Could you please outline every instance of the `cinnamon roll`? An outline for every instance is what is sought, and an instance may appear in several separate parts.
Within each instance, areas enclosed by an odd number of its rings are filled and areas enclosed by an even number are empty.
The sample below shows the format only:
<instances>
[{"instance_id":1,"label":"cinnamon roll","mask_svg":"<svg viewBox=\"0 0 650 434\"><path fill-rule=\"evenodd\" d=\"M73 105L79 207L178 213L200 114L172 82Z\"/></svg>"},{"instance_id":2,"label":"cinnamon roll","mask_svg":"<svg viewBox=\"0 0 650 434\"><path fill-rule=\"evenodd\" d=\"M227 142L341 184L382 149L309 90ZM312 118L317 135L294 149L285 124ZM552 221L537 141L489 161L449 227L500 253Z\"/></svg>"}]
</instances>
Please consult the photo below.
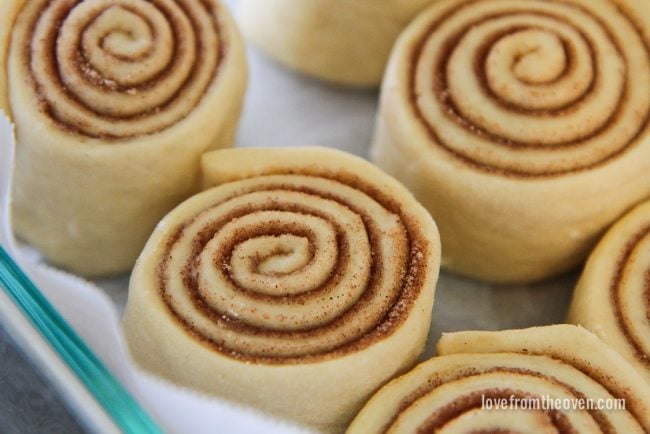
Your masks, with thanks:
<instances>
[{"instance_id":1,"label":"cinnamon roll","mask_svg":"<svg viewBox=\"0 0 650 434\"><path fill-rule=\"evenodd\" d=\"M138 260L132 274L124 322L125 334L135 360L148 370L183 385L257 407L272 414L327 431L340 431L376 388L411 365L422 350L428 333L439 262L440 248L437 230L430 216L403 186L366 161L339 151L316 148L272 149L245 148L210 152L203 157L205 186L215 186L183 202L160 222Z\"/></svg>"},{"instance_id":2,"label":"cinnamon roll","mask_svg":"<svg viewBox=\"0 0 650 434\"><path fill-rule=\"evenodd\" d=\"M269 56L290 68L314 77L349 86L373 87L379 84L393 43L407 23L432 0L412 0L401 2L378 2L374 0L349 1L345 0L241 0L240 20L245 36Z\"/></svg>"},{"instance_id":3,"label":"cinnamon roll","mask_svg":"<svg viewBox=\"0 0 650 434\"><path fill-rule=\"evenodd\" d=\"M16 125L17 146L13 198L13 219L17 234L40 249L52 263L84 275L101 275L129 270L158 220L178 203L199 189L200 177L200 154L209 149L230 145L239 115L247 76L244 48L238 30L228 11L216 0L5 0L0 35L0 105L9 112Z\"/></svg>"},{"instance_id":4,"label":"cinnamon roll","mask_svg":"<svg viewBox=\"0 0 650 434\"><path fill-rule=\"evenodd\" d=\"M581 262L603 229L634 204L650 194L650 183L643 181L650 170L650 31L648 0L568 0L551 2L536 0L439 0L418 16L397 41L384 80L372 154L375 162L410 188L438 222L444 247L443 264L452 271L484 280L500 282L529 282L560 274Z\"/></svg>"},{"instance_id":5,"label":"cinnamon roll","mask_svg":"<svg viewBox=\"0 0 650 434\"><path fill-rule=\"evenodd\" d=\"M650 381L650 202L645 202L627 214L609 230L589 258L575 291L569 314L568 321L586 327L619 352Z\"/></svg>"},{"instance_id":6,"label":"cinnamon roll","mask_svg":"<svg viewBox=\"0 0 650 434\"><path fill-rule=\"evenodd\" d=\"M650 430L650 385L620 355L585 329L570 325L559 325L497 332L464 332L445 334L438 343L439 356L421 364L407 374L385 385L366 405L347 430L348 434L397 433L495 432L646 433Z\"/></svg>"}]
</instances>

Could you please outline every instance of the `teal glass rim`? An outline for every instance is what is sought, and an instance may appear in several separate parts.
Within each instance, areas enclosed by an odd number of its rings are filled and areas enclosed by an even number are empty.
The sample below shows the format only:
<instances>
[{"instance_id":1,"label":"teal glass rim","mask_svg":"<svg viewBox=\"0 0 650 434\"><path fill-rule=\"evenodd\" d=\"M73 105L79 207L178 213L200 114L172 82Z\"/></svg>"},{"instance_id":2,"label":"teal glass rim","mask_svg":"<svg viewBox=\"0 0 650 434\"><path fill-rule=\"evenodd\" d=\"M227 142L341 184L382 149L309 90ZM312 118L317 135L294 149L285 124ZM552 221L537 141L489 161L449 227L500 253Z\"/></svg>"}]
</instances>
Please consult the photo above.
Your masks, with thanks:
<instances>
[{"instance_id":1,"label":"teal glass rim","mask_svg":"<svg viewBox=\"0 0 650 434\"><path fill-rule=\"evenodd\" d=\"M163 433L159 427L107 369L94 353L48 301L34 284L18 266L4 249L0 245L0 284L13 301L84 385L121 431L125 433L149 434Z\"/></svg>"}]
</instances>

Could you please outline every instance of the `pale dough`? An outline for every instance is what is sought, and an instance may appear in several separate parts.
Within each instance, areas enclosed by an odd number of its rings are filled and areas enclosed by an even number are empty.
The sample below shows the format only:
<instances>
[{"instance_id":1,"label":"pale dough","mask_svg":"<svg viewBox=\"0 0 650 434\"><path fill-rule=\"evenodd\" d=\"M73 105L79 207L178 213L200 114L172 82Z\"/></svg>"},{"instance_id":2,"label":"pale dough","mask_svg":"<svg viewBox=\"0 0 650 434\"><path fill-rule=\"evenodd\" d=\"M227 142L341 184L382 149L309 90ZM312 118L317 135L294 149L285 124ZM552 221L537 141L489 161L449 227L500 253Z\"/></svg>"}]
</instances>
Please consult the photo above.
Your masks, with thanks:
<instances>
[{"instance_id":1,"label":"pale dough","mask_svg":"<svg viewBox=\"0 0 650 434\"><path fill-rule=\"evenodd\" d=\"M145 368L176 383L257 407L263 411L328 432L340 432L372 393L386 381L410 368L423 348L428 334L440 256L438 232L429 214L402 185L366 161L340 151L321 148L254 149L244 148L213 151L203 157L204 181L207 190L183 202L160 222L137 262L131 280L124 322L125 334L135 360Z\"/></svg>"},{"instance_id":2,"label":"pale dough","mask_svg":"<svg viewBox=\"0 0 650 434\"><path fill-rule=\"evenodd\" d=\"M570 325L558 325L496 332L461 332L444 334L437 346L439 355L419 365L407 374L394 380L385 386L368 402L346 432L352 434L435 432L439 433L500 432L551 433L562 432L591 433L595 432L644 433L650 429L650 385L617 353L585 329ZM624 409L612 409L623 404L616 399L624 400Z\"/></svg>"},{"instance_id":3,"label":"pale dough","mask_svg":"<svg viewBox=\"0 0 650 434\"><path fill-rule=\"evenodd\" d=\"M576 288L568 317L568 322L581 325L595 333L621 354L650 381L650 325L648 315L650 303L650 202L644 202L627 214L610 229L590 256Z\"/></svg>"},{"instance_id":4,"label":"pale dough","mask_svg":"<svg viewBox=\"0 0 650 434\"><path fill-rule=\"evenodd\" d=\"M240 20L245 36L265 53L288 67L309 75L336 83L350 86L373 87L380 83L389 54L395 40L401 31L416 14L433 0L241 0Z\"/></svg>"},{"instance_id":5,"label":"pale dough","mask_svg":"<svg viewBox=\"0 0 650 434\"><path fill-rule=\"evenodd\" d=\"M245 53L239 32L228 11L217 1L184 0L182 5L166 0L136 3L125 0L90 0L78 3L59 0L6 0L1 4L0 49L0 105L11 117L16 126L17 147L13 195L13 224L18 236L37 247L51 263L82 275L103 275L129 271L158 220L181 201L198 190L200 155L207 150L231 145L248 79Z\"/></svg>"},{"instance_id":6,"label":"pale dough","mask_svg":"<svg viewBox=\"0 0 650 434\"><path fill-rule=\"evenodd\" d=\"M443 245L443 265L451 271L491 282L523 283L547 278L571 269L581 263L604 229L632 206L650 195L650 50L650 1L571 0L559 3L535 0L508 0L480 1L440 0L421 13L397 40L384 78L372 157L379 166L402 181L433 215L440 228Z\"/></svg>"}]
</instances>

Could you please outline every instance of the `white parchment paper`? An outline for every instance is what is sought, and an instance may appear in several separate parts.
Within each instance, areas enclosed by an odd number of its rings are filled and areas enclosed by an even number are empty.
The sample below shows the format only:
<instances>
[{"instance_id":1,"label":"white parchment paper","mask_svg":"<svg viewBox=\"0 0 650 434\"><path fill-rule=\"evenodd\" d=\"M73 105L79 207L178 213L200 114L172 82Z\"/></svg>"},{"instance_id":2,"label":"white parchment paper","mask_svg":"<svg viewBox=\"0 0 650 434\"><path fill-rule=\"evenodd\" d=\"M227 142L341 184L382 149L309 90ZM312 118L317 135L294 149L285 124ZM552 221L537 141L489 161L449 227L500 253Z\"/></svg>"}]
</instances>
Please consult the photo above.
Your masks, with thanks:
<instances>
[{"instance_id":1,"label":"white parchment paper","mask_svg":"<svg viewBox=\"0 0 650 434\"><path fill-rule=\"evenodd\" d=\"M268 418L253 410L239 407L224 401L199 395L150 376L136 367L129 357L120 329L120 316L126 301L129 276L87 282L44 265L37 252L27 247L16 248L14 240L5 234L2 243L66 319L88 343L114 374L168 432L187 433L223 432L228 433L292 433L300 430ZM286 146L319 145L342 149L365 157L370 145L377 102L377 91L358 91L327 85L291 72L271 62L253 49L249 49L250 82L237 142L237 146ZM483 284L443 272L437 288L431 331L422 359L433 356L436 342L442 332L472 329L497 330L563 322L576 276L572 274L546 283L524 286L504 286ZM12 148L8 123L0 119L0 161L6 162L10 159ZM5 203L8 197L9 173L4 169L0 176L0 192ZM7 210L0 216L4 235L9 223Z\"/></svg>"}]
</instances>

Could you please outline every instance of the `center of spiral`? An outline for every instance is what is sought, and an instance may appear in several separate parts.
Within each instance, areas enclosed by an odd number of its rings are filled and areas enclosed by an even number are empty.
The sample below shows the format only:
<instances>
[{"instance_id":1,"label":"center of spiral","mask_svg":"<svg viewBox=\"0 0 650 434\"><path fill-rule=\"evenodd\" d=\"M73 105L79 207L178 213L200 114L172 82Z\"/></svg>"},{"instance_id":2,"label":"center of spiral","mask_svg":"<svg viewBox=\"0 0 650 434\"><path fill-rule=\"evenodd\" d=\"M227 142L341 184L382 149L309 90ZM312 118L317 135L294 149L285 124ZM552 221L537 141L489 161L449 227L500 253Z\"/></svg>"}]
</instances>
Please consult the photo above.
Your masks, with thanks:
<instances>
[{"instance_id":1,"label":"center of spiral","mask_svg":"<svg viewBox=\"0 0 650 434\"><path fill-rule=\"evenodd\" d=\"M243 267L254 273L269 276L287 275L297 271L309 263L311 256L309 240L305 237L288 234L264 236L248 240L236 246L233 252L233 260L230 264L235 268Z\"/></svg>"},{"instance_id":2,"label":"center of spiral","mask_svg":"<svg viewBox=\"0 0 650 434\"><path fill-rule=\"evenodd\" d=\"M84 35L84 48L86 52L93 52L92 44L98 42L93 40L93 36L99 36L99 44L103 50L116 57L123 58L136 59L145 54L152 44L152 34L151 29L141 17L130 11L120 6L114 6L107 9L98 16Z\"/></svg>"},{"instance_id":3,"label":"center of spiral","mask_svg":"<svg viewBox=\"0 0 650 434\"><path fill-rule=\"evenodd\" d=\"M548 83L558 79L566 68L567 58L563 43L557 35L541 29L529 29L506 35L493 46L487 58L488 66L493 65L498 67L501 62L508 62L516 78L525 83L532 84L539 84Z\"/></svg>"},{"instance_id":4,"label":"center of spiral","mask_svg":"<svg viewBox=\"0 0 650 434\"><path fill-rule=\"evenodd\" d=\"M240 288L260 294L275 296L286 296L308 292L321 286L329 277L337 263L339 252L336 230L330 223L316 216L296 214L279 211L264 211L235 219L223 227L207 245L202 255L202 272L205 276L212 275L222 266L229 272L222 277L229 277ZM223 257L224 264L218 262L220 248L233 244L231 258Z\"/></svg>"}]
</instances>

